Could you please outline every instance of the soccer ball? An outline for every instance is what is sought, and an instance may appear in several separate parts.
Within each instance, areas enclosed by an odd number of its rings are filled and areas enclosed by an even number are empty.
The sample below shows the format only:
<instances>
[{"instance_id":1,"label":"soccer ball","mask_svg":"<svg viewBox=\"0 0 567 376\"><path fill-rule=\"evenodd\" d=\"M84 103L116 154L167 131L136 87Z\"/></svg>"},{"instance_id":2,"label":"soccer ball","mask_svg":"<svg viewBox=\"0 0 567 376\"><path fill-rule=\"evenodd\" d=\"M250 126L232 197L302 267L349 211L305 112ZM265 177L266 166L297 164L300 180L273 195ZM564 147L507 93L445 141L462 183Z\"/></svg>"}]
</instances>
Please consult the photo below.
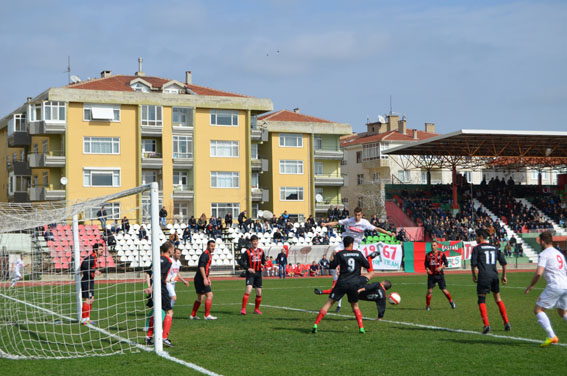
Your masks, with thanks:
<instances>
[{"instance_id":1,"label":"soccer ball","mask_svg":"<svg viewBox=\"0 0 567 376\"><path fill-rule=\"evenodd\" d=\"M401 303L401 298L399 294L395 292L392 292L389 296L389 300L388 298L389 303L393 305L397 305Z\"/></svg>"}]
</instances>

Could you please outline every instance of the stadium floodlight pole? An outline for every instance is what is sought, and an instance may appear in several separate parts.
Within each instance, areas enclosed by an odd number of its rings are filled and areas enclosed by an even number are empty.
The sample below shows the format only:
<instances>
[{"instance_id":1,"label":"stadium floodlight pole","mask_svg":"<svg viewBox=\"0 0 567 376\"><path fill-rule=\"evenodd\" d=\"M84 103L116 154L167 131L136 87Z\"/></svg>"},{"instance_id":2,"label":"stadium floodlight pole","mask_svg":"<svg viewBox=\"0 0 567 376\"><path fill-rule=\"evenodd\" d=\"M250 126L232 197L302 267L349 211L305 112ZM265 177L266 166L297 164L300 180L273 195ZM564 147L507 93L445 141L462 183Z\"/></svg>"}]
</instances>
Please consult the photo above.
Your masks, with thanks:
<instances>
[{"instance_id":1,"label":"stadium floodlight pole","mask_svg":"<svg viewBox=\"0 0 567 376\"><path fill-rule=\"evenodd\" d=\"M75 285L76 303L76 307L77 321L81 323L82 311L81 286L80 265L81 267L80 245L79 234L78 219L78 215L74 214L72 217L73 248L74 271L75 275Z\"/></svg>"},{"instance_id":2,"label":"stadium floodlight pole","mask_svg":"<svg viewBox=\"0 0 567 376\"><path fill-rule=\"evenodd\" d=\"M154 348L156 352L163 352L162 333L163 328L162 323L161 279L160 254L160 241L159 232L160 228L159 219L159 187L157 182L152 182L150 190L150 207L151 229L152 259L152 265L153 279L152 283L153 289L152 298L153 302L154 330Z\"/></svg>"}]
</instances>

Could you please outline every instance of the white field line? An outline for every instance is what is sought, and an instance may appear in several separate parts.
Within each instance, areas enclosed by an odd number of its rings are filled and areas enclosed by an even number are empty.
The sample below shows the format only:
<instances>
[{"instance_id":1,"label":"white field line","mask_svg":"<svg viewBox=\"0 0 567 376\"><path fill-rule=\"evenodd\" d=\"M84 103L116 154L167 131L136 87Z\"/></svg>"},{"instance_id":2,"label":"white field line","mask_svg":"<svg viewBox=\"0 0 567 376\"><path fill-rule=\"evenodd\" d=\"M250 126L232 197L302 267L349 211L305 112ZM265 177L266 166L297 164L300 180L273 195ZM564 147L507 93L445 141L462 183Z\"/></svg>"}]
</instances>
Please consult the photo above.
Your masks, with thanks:
<instances>
[{"instance_id":1,"label":"white field line","mask_svg":"<svg viewBox=\"0 0 567 376\"><path fill-rule=\"evenodd\" d=\"M164 351L160 352L157 352L157 355L174 362L202 373L211 376L220 376L220 375L206 369L195 364L178 359L170 355ZM103 329L89 324L86 326L93 330L100 332L116 340L127 343L141 350L148 352L154 352L152 348L136 343L130 340L109 332ZM41 307L35 305L0 293L1 297L29 306L62 318L69 321L75 322L76 319L66 316L60 314L51 310ZM37 357L27 357L8 355L0 350L0 356L15 359L33 359Z\"/></svg>"},{"instance_id":2,"label":"white field line","mask_svg":"<svg viewBox=\"0 0 567 376\"><path fill-rule=\"evenodd\" d=\"M500 335L491 333L485 334L475 331L459 329L455 329L435 326L404 322L383 319L379 321L392 324L409 326L439 331L443 331L457 333L470 334L511 340L535 343L540 343L543 341L528 338ZM268 305L263 304L262 307L292 311L314 314L318 313L318 311L308 310L296 308ZM326 313L329 315L340 317L350 318L353 316L334 313ZM375 318L362 317L366 320L377 321ZM567 344L559 343L553 345L567 347ZM249 305L253 305L253 303L249 303Z\"/></svg>"}]
</instances>

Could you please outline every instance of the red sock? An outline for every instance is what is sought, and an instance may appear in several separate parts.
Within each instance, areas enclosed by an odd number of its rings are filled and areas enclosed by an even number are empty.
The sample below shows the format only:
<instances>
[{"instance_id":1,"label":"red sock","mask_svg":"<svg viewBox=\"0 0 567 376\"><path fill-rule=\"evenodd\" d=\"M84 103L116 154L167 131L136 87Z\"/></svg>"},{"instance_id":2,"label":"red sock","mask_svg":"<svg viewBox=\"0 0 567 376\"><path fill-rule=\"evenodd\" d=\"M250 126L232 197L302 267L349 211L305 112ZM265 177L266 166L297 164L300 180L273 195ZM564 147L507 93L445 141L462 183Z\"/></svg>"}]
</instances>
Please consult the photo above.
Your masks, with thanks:
<instances>
[{"instance_id":1,"label":"red sock","mask_svg":"<svg viewBox=\"0 0 567 376\"><path fill-rule=\"evenodd\" d=\"M212 303L212 297L211 299L207 299L205 302L205 316L209 316L210 314L211 307Z\"/></svg>"},{"instance_id":2,"label":"red sock","mask_svg":"<svg viewBox=\"0 0 567 376\"><path fill-rule=\"evenodd\" d=\"M485 303L480 303L479 305L479 309L481 314L482 321L483 319L484 326L489 326L489 321L487 317L487 312Z\"/></svg>"},{"instance_id":3,"label":"red sock","mask_svg":"<svg viewBox=\"0 0 567 376\"><path fill-rule=\"evenodd\" d=\"M90 313L92 308L92 304L89 304L87 310L87 318L90 318Z\"/></svg>"},{"instance_id":4,"label":"red sock","mask_svg":"<svg viewBox=\"0 0 567 376\"><path fill-rule=\"evenodd\" d=\"M262 299L262 297L260 296L256 296L255 301L255 310L258 310L260 306Z\"/></svg>"},{"instance_id":5,"label":"red sock","mask_svg":"<svg viewBox=\"0 0 567 376\"><path fill-rule=\"evenodd\" d=\"M508 319L505 305L503 301L502 301L497 302L497 303L499 307L500 313L505 324L509 322Z\"/></svg>"},{"instance_id":6,"label":"red sock","mask_svg":"<svg viewBox=\"0 0 567 376\"><path fill-rule=\"evenodd\" d=\"M452 302L452 298L449 292L448 291L445 295L449 301L450 302Z\"/></svg>"},{"instance_id":7,"label":"red sock","mask_svg":"<svg viewBox=\"0 0 567 376\"><path fill-rule=\"evenodd\" d=\"M154 318L153 315L150 319L149 324L147 335L147 337L151 338L153 334L154 328Z\"/></svg>"},{"instance_id":8,"label":"red sock","mask_svg":"<svg viewBox=\"0 0 567 376\"><path fill-rule=\"evenodd\" d=\"M426 305L429 306L430 306L430 304L432 296L431 294L427 294L426 297Z\"/></svg>"},{"instance_id":9,"label":"red sock","mask_svg":"<svg viewBox=\"0 0 567 376\"><path fill-rule=\"evenodd\" d=\"M355 316L358 323L359 328L363 328L363 321L361 311L358 309L353 309Z\"/></svg>"},{"instance_id":10,"label":"red sock","mask_svg":"<svg viewBox=\"0 0 567 376\"><path fill-rule=\"evenodd\" d=\"M192 311L191 316L196 316L198 310L201 304L201 302L196 300L194 303Z\"/></svg>"},{"instance_id":11,"label":"red sock","mask_svg":"<svg viewBox=\"0 0 567 376\"><path fill-rule=\"evenodd\" d=\"M315 324L317 324L318 325L321 320L322 320L325 315L326 315L327 311L326 311L322 309L321 309L316 319Z\"/></svg>"},{"instance_id":12,"label":"red sock","mask_svg":"<svg viewBox=\"0 0 567 376\"><path fill-rule=\"evenodd\" d=\"M167 339L168 337L169 332L171 328L172 322L172 316L166 315L164 320L163 323L163 339Z\"/></svg>"},{"instance_id":13,"label":"red sock","mask_svg":"<svg viewBox=\"0 0 567 376\"><path fill-rule=\"evenodd\" d=\"M242 310L245 310L249 299L249 294L247 293L245 293L243 297L242 304Z\"/></svg>"},{"instance_id":14,"label":"red sock","mask_svg":"<svg viewBox=\"0 0 567 376\"><path fill-rule=\"evenodd\" d=\"M333 289L330 289L326 290L322 290L323 294L330 294L332 290Z\"/></svg>"},{"instance_id":15,"label":"red sock","mask_svg":"<svg viewBox=\"0 0 567 376\"><path fill-rule=\"evenodd\" d=\"M83 303L82 308L82 318L84 319L89 317L89 305L87 303Z\"/></svg>"}]
</instances>

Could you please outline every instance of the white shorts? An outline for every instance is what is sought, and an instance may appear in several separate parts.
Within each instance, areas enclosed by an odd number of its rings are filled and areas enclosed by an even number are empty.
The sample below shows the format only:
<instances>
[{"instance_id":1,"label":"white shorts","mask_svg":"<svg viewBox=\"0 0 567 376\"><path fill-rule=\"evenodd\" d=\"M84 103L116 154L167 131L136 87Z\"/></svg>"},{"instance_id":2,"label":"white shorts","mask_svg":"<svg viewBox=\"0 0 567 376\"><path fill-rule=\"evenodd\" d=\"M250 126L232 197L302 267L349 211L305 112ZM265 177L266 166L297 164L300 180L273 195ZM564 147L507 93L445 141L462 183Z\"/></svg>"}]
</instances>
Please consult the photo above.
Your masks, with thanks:
<instances>
[{"instance_id":1,"label":"white shorts","mask_svg":"<svg viewBox=\"0 0 567 376\"><path fill-rule=\"evenodd\" d=\"M22 275L19 273L15 273L14 271L13 275L13 279L18 279L18 280L22 278Z\"/></svg>"},{"instance_id":2,"label":"white shorts","mask_svg":"<svg viewBox=\"0 0 567 376\"><path fill-rule=\"evenodd\" d=\"M557 309L567 310L567 289L558 289L546 287L539 297L536 303L539 306L546 309L559 308Z\"/></svg>"},{"instance_id":3,"label":"white shorts","mask_svg":"<svg viewBox=\"0 0 567 376\"><path fill-rule=\"evenodd\" d=\"M344 245L342 241L340 244L335 247L334 251L340 251L344 250ZM355 242L353 244L353 249L356 250L360 250L360 244Z\"/></svg>"},{"instance_id":4,"label":"white shorts","mask_svg":"<svg viewBox=\"0 0 567 376\"><path fill-rule=\"evenodd\" d=\"M166 286L168 292L170 297L172 297L176 296L175 289L175 283L167 283Z\"/></svg>"}]
</instances>

